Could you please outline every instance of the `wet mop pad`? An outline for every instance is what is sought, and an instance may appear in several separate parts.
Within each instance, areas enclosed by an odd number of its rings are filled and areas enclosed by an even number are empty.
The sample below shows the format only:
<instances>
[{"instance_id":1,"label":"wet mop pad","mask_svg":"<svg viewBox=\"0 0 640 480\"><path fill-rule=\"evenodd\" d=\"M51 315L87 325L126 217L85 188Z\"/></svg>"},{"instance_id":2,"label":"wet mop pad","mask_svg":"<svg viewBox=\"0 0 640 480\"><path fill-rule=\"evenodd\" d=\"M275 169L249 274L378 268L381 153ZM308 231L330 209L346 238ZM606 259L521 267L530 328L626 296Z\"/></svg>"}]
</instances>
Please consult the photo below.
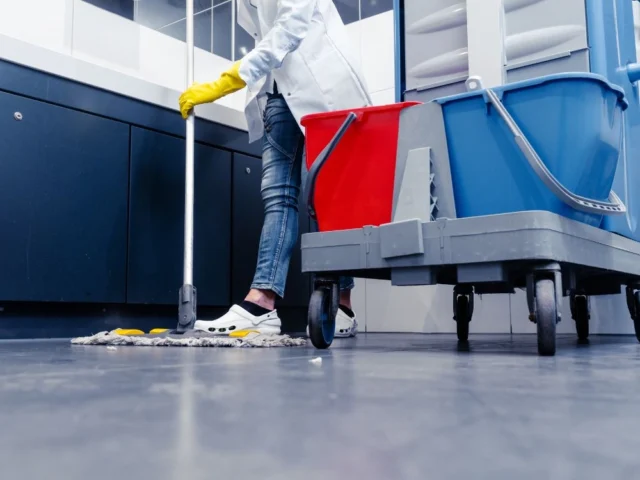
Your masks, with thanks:
<instances>
[{"instance_id":1,"label":"wet mop pad","mask_svg":"<svg viewBox=\"0 0 640 480\"><path fill-rule=\"evenodd\" d=\"M205 332L191 332L181 335L171 334L123 335L114 331L108 332L101 332L92 336L73 338L70 343L77 345L141 346L180 347L228 347L251 348L294 347L306 346L307 342L306 338L293 338L287 335L264 335L253 331L241 337L219 336L209 335Z\"/></svg>"}]
</instances>

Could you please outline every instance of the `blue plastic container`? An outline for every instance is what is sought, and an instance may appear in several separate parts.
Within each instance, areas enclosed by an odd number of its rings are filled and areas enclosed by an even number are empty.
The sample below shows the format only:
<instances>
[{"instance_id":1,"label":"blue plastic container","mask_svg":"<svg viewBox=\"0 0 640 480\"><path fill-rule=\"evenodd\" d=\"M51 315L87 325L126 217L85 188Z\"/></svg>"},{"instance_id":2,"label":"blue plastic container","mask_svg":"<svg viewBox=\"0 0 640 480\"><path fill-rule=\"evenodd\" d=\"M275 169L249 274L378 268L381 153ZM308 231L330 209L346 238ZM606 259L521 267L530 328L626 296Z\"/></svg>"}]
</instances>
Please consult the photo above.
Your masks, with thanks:
<instances>
[{"instance_id":1,"label":"blue plastic container","mask_svg":"<svg viewBox=\"0 0 640 480\"><path fill-rule=\"evenodd\" d=\"M603 223L603 228L640 242L640 104L638 100L637 74L640 66L637 61L632 2L625 0L586 0L590 65L592 72L606 76L608 80L623 88L630 104L624 116L624 144L613 187L627 208L626 215L606 217Z\"/></svg>"},{"instance_id":2,"label":"blue plastic container","mask_svg":"<svg viewBox=\"0 0 640 480\"><path fill-rule=\"evenodd\" d=\"M621 147L623 110L628 106L622 89L609 83L604 77L595 74L572 73L542 77L493 89L551 173L569 190L577 195L602 201L607 200L613 183ZM516 144L513 134L488 100L485 92L477 91L435 100L442 105L448 144L457 214L459 218L534 210L545 210L598 227L603 215L582 212L571 208L553 194L538 177Z\"/></svg>"}]
</instances>

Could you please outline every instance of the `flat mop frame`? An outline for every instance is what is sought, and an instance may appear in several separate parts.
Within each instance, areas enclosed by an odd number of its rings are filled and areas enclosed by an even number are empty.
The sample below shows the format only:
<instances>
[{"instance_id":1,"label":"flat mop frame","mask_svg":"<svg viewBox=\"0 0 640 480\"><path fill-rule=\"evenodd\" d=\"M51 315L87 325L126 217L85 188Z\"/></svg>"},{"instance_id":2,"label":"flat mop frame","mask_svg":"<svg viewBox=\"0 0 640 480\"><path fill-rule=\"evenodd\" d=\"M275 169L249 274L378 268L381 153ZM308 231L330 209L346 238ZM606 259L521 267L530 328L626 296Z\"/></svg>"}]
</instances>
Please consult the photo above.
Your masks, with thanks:
<instances>
[{"instance_id":1,"label":"flat mop frame","mask_svg":"<svg viewBox=\"0 0 640 480\"><path fill-rule=\"evenodd\" d=\"M182 333L193 329L197 316L197 292L193 280L193 255L194 233L194 168L195 114L193 109L186 121L185 177L184 234L183 283L179 293L179 315L176 333ZM186 0L186 39L187 61L186 88L194 83L194 15L193 0Z\"/></svg>"}]
</instances>

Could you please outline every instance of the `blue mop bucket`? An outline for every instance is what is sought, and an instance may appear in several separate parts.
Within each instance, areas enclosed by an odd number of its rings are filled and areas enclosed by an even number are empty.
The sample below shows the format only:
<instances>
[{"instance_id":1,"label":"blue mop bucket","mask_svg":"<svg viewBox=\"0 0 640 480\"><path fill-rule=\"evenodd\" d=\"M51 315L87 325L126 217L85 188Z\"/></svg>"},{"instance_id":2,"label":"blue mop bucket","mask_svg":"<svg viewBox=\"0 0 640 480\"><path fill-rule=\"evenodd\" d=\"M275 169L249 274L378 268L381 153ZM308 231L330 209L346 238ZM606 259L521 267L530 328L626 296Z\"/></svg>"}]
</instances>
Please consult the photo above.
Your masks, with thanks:
<instances>
[{"instance_id":1,"label":"blue mop bucket","mask_svg":"<svg viewBox=\"0 0 640 480\"><path fill-rule=\"evenodd\" d=\"M625 214L625 207L611 190L620 153L623 127L623 112L628 106L622 89L610 83L603 77L593 74L572 73L542 77L489 90L480 90L436 100L442 106L448 145L457 214L459 218L535 210L546 210L594 226L600 226L604 215ZM473 85L474 79L469 79L468 85Z\"/></svg>"}]
</instances>

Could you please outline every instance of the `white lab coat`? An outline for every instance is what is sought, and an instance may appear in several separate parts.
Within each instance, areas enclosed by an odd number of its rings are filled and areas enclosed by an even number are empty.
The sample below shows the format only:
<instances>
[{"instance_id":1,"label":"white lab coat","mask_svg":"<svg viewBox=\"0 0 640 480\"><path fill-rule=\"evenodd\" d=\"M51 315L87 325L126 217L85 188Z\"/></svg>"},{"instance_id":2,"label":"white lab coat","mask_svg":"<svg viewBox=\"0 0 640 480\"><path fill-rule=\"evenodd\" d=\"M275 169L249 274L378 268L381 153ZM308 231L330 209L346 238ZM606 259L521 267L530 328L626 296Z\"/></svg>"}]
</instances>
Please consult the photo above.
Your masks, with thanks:
<instances>
[{"instance_id":1,"label":"white lab coat","mask_svg":"<svg viewBox=\"0 0 640 480\"><path fill-rule=\"evenodd\" d=\"M263 136L263 114L266 101L266 92L271 91L274 79L298 123L307 114L361 107L371 105L371 101L363 75L346 29L332 0L238 0L237 20L239 25L257 40L255 48L242 59L239 71L248 88L245 112L248 125L250 143Z\"/></svg>"}]
</instances>

